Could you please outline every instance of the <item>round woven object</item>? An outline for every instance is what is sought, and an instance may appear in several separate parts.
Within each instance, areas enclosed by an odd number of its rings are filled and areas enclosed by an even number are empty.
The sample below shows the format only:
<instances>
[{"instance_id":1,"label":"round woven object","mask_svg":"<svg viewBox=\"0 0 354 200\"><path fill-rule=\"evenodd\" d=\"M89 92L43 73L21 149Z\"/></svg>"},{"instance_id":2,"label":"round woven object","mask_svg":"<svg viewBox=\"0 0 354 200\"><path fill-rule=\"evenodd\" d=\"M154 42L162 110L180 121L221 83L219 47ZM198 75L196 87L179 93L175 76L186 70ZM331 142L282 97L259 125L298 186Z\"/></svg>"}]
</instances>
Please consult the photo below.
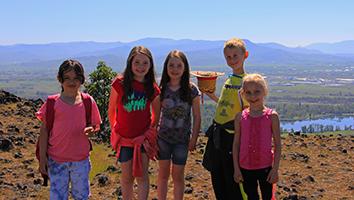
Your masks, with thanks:
<instances>
[{"instance_id":1,"label":"round woven object","mask_svg":"<svg viewBox=\"0 0 354 200\"><path fill-rule=\"evenodd\" d=\"M225 74L220 72L206 71L192 71L191 73L192 75L197 77L197 83L200 91L204 93L211 93L215 92L216 86L216 80L218 76L224 75Z\"/></svg>"}]
</instances>

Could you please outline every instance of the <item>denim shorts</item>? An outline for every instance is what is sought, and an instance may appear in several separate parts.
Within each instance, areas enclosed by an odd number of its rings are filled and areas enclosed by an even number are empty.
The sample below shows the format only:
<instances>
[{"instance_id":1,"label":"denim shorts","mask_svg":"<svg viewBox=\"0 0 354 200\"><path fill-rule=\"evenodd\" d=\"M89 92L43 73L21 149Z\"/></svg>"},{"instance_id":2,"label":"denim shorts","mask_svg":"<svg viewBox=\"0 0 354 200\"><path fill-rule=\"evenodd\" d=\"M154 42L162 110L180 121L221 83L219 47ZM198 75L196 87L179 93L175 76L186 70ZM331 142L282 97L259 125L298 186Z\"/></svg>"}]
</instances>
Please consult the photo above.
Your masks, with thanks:
<instances>
[{"instance_id":1,"label":"denim shorts","mask_svg":"<svg viewBox=\"0 0 354 200\"><path fill-rule=\"evenodd\" d=\"M120 150L120 153L118 161L122 163L122 162L126 162L130 160L132 160L134 151L134 148L132 147L126 147L122 146ZM141 146L141 152L144 153L145 153L145 150L143 146Z\"/></svg>"},{"instance_id":2,"label":"denim shorts","mask_svg":"<svg viewBox=\"0 0 354 200\"><path fill-rule=\"evenodd\" d=\"M166 141L162 139L158 138L158 146L159 150L158 155L158 160L171 160L172 157L172 163L176 165L185 165L187 160L188 152L188 144L175 144L169 143Z\"/></svg>"}]
</instances>

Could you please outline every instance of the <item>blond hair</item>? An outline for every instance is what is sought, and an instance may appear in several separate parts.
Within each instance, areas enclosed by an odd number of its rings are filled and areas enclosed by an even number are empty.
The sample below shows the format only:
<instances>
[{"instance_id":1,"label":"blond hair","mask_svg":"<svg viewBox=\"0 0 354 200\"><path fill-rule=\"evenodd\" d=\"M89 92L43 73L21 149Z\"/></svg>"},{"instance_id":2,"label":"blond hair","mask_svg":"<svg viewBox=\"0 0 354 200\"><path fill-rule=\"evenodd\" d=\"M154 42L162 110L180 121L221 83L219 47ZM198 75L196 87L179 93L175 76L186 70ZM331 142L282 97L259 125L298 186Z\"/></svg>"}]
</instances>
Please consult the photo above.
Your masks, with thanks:
<instances>
[{"instance_id":1,"label":"blond hair","mask_svg":"<svg viewBox=\"0 0 354 200\"><path fill-rule=\"evenodd\" d=\"M242 39L238 38L232 38L228 40L224 43L224 51L227 48L236 48L241 49L243 53L246 53L246 47L245 43Z\"/></svg>"},{"instance_id":2,"label":"blond hair","mask_svg":"<svg viewBox=\"0 0 354 200\"><path fill-rule=\"evenodd\" d=\"M249 83L254 83L259 85L262 86L262 87L264 91L266 96L268 95L268 85L265 79L262 75L256 73L254 74L247 74L244 78L243 76L242 87L242 92L244 91L244 87Z\"/></svg>"}]
</instances>

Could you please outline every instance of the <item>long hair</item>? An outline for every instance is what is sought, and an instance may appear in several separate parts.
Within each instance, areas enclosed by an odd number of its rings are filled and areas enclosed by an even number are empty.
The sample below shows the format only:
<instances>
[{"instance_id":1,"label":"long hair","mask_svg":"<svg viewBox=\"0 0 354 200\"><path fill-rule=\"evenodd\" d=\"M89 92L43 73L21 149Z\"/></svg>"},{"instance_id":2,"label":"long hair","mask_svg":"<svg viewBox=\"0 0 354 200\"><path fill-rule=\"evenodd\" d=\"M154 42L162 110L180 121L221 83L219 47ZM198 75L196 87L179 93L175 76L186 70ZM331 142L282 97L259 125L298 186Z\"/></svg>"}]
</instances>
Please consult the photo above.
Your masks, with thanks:
<instances>
[{"instance_id":1,"label":"long hair","mask_svg":"<svg viewBox=\"0 0 354 200\"><path fill-rule=\"evenodd\" d=\"M167 85L170 80L170 78L167 72L168 64L169 60L174 57L179 59L183 62L184 66L184 71L181 78L180 82L181 88L179 91L181 99L186 102L190 104L192 104L191 90L190 79L190 70L188 61L186 56L182 51L176 50L172 50L167 56L164 63L164 66L160 83L160 85L161 93L160 98L161 102L164 98L164 95L167 87L169 86Z\"/></svg>"},{"instance_id":2,"label":"long hair","mask_svg":"<svg viewBox=\"0 0 354 200\"><path fill-rule=\"evenodd\" d=\"M135 46L130 52L128 57L126 67L123 76L123 84L124 94L122 97L122 102L123 104L127 102L128 100L128 96L130 96L133 92L133 86L132 84L134 80L134 75L132 69L132 62L134 58L137 54L142 54L146 56L147 56L150 61L150 67L148 72L145 76L144 84L144 88L147 96L147 99L151 99L154 93L154 83L156 83L154 71L154 67L152 55L150 51L145 47L141 46Z\"/></svg>"},{"instance_id":3,"label":"long hair","mask_svg":"<svg viewBox=\"0 0 354 200\"><path fill-rule=\"evenodd\" d=\"M84 69L82 65L79 61L71 59L67 59L69 60L66 60L60 65L59 70L57 76L58 81L61 83L65 82L64 81L64 75L65 73L70 71L73 70L78 78L79 78L81 84L83 84L85 82ZM62 86L62 88L61 87L63 93L64 90Z\"/></svg>"}]
</instances>

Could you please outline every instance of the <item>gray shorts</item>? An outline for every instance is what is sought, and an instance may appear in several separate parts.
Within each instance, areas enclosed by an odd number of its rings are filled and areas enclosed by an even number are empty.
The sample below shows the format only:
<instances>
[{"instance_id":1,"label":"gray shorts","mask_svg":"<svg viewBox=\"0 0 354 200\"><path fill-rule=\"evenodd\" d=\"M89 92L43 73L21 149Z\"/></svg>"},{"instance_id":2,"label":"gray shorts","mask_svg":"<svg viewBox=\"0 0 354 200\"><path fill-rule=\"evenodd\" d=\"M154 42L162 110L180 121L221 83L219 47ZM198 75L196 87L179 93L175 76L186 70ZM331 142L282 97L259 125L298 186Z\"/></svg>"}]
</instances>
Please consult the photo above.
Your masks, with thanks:
<instances>
[{"instance_id":1,"label":"gray shorts","mask_svg":"<svg viewBox=\"0 0 354 200\"><path fill-rule=\"evenodd\" d=\"M175 144L169 143L166 141L162 139L158 138L158 149L159 147L158 156L158 160L171 160L172 158L172 163L176 165L185 165L187 160L188 152L188 144Z\"/></svg>"}]
</instances>

